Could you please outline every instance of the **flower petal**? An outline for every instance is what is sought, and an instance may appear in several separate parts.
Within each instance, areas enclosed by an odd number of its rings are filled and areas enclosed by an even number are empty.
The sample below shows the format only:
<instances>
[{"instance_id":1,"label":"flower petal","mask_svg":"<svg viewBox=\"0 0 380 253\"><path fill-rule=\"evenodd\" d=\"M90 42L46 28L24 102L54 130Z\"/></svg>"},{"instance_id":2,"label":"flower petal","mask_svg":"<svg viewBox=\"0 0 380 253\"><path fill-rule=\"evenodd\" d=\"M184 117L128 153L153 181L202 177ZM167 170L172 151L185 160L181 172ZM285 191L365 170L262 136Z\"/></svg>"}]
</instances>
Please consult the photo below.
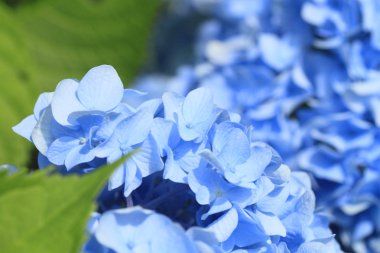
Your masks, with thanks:
<instances>
[{"instance_id":1,"label":"flower petal","mask_svg":"<svg viewBox=\"0 0 380 253\"><path fill-rule=\"evenodd\" d=\"M87 110L80 102L77 98L76 92L79 85L77 81L70 79L65 79L59 83L54 93L51 104L52 112L55 120L62 125L76 125L75 118L69 116L74 112L82 112Z\"/></svg>"},{"instance_id":2,"label":"flower petal","mask_svg":"<svg viewBox=\"0 0 380 253\"><path fill-rule=\"evenodd\" d=\"M100 65L102 66L95 67L88 71L81 81L80 81L76 95L77 95L79 100L83 105L86 109L91 110L108 111L116 107L121 101L123 97L124 90L122 82L116 71L112 66L106 65Z\"/></svg>"}]
</instances>

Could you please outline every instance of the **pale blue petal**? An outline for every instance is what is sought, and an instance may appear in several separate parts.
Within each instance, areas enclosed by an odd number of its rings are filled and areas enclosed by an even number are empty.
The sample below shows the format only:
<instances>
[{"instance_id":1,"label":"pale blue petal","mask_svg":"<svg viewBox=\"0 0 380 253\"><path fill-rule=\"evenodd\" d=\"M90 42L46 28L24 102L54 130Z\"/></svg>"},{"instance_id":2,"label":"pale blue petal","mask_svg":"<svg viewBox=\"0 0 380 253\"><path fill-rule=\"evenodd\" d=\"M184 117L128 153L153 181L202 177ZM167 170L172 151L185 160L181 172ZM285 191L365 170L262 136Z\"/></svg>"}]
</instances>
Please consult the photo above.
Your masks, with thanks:
<instances>
[{"instance_id":1,"label":"pale blue petal","mask_svg":"<svg viewBox=\"0 0 380 253\"><path fill-rule=\"evenodd\" d=\"M84 145L80 145L70 150L67 155L65 161L65 165L68 170L69 170L75 166L80 164L89 162L95 158L94 151L93 153L91 147L87 144Z\"/></svg>"},{"instance_id":2,"label":"pale blue petal","mask_svg":"<svg viewBox=\"0 0 380 253\"><path fill-rule=\"evenodd\" d=\"M324 243L318 242L307 242L303 244L298 248L298 249L296 253L312 253L331 252L335 252L333 251L328 251L328 249Z\"/></svg>"},{"instance_id":3,"label":"pale blue petal","mask_svg":"<svg viewBox=\"0 0 380 253\"><path fill-rule=\"evenodd\" d=\"M214 201L213 201L209 210L207 213L202 215L201 219L205 220L206 219L211 215L214 214L229 210L231 207L232 209L232 203L225 198L221 197L219 198L218 198Z\"/></svg>"},{"instance_id":4,"label":"pale blue petal","mask_svg":"<svg viewBox=\"0 0 380 253\"><path fill-rule=\"evenodd\" d=\"M184 171L189 172L194 169L199 168L205 165L205 163L199 154L199 150L205 147L206 143L200 143L200 144L192 142L180 142L173 150L175 159L180 167L181 167Z\"/></svg>"},{"instance_id":5,"label":"pale blue petal","mask_svg":"<svg viewBox=\"0 0 380 253\"><path fill-rule=\"evenodd\" d=\"M162 99L164 106L165 119L170 120L174 122L176 120L175 119L174 115L179 113L177 112L179 112L184 99L183 97L176 94L174 93L168 92L163 94Z\"/></svg>"},{"instance_id":6,"label":"pale blue petal","mask_svg":"<svg viewBox=\"0 0 380 253\"><path fill-rule=\"evenodd\" d=\"M316 26L320 26L323 25L323 24L330 15L330 14L326 8L319 8L313 4L311 3L306 2L303 6L301 14L303 19L309 23Z\"/></svg>"},{"instance_id":7,"label":"pale blue petal","mask_svg":"<svg viewBox=\"0 0 380 253\"><path fill-rule=\"evenodd\" d=\"M272 236L277 235L285 237L286 235L286 229L278 217L274 215L268 214L263 213L259 211L256 211L256 215L258 219L260 222L261 226L264 231L266 235Z\"/></svg>"},{"instance_id":8,"label":"pale blue petal","mask_svg":"<svg viewBox=\"0 0 380 253\"><path fill-rule=\"evenodd\" d=\"M278 71L282 70L287 67L291 65L296 58L297 54L296 47L290 45L283 39L278 38L275 34L261 34L259 40L259 47L262 54L263 60L271 67Z\"/></svg>"},{"instance_id":9,"label":"pale blue petal","mask_svg":"<svg viewBox=\"0 0 380 253\"><path fill-rule=\"evenodd\" d=\"M343 183L346 178L345 173L340 163L342 159L341 156L334 151L329 148L322 146L317 146L304 150L306 151L301 152L298 158L300 168L304 169L308 171L312 171L314 175L320 178L329 180L334 182Z\"/></svg>"},{"instance_id":10,"label":"pale blue petal","mask_svg":"<svg viewBox=\"0 0 380 253\"><path fill-rule=\"evenodd\" d=\"M160 156L158 148L152 136L149 136L138 149L136 153L129 159L134 162L140 172L142 177L145 177L155 172L162 170L164 165Z\"/></svg>"},{"instance_id":11,"label":"pale blue petal","mask_svg":"<svg viewBox=\"0 0 380 253\"><path fill-rule=\"evenodd\" d=\"M224 170L223 164L219 161L213 152L207 149L206 149L199 152L199 155L206 160L207 160L207 162L214 166L218 171L222 173Z\"/></svg>"},{"instance_id":12,"label":"pale blue petal","mask_svg":"<svg viewBox=\"0 0 380 253\"><path fill-rule=\"evenodd\" d=\"M37 124L37 122L34 115L30 115L24 119L18 124L12 128L13 131L18 134L30 141L32 142L32 133L34 128Z\"/></svg>"},{"instance_id":13,"label":"pale blue petal","mask_svg":"<svg viewBox=\"0 0 380 253\"><path fill-rule=\"evenodd\" d=\"M256 203L257 207L260 211L264 212L277 214L279 209L283 208L284 204L287 200L289 196L289 185L286 185L282 187L279 187L270 193L269 195L265 196Z\"/></svg>"},{"instance_id":14,"label":"pale blue petal","mask_svg":"<svg viewBox=\"0 0 380 253\"><path fill-rule=\"evenodd\" d=\"M116 160L110 159L110 155L111 157L113 153L122 154L120 148L120 144L116 138L110 139L104 143L101 144L95 148L94 149L94 153L96 157L103 158L107 158L108 163L111 163L115 161L119 158L116 158ZM120 158L122 155L119 156L119 157Z\"/></svg>"},{"instance_id":15,"label":"pale blue petal","mask_svg":"<svg viewBox=\"0 0 380 253\"><path fill-rule=\"evenodd\" d=\"M119 211L115 211L116 215L112 212L107 212L102 215L99 221L99 224L95 232L96 239L103 245L111 249L115 250L115 252L126 253L130 253L129 249L126 247L125 243L126 239L120 231L122 229L119 225L119 221L118 216L122 215L122 213L127 213L131 211L128 209L122 209ZM136 222L143 220L144 214L138 215L140 216L133 215L131 218Z\"/></svg>"},{"instance_id":16,"label":"pale blue petal","mask_svg":"<svg viewBox=\"0 0 380 253\"><path fill-rule=\"evenodd\" d=\"M124 147L129 147L136 144L143 142L147 137L150 131L153 121L153 116L149 110L140 110L133 115L120 122L117 126L113 135L110 139L116 139Z\"/></svg>"},{"instance_id":17,"label":"pale blue petal","mask_svg":"<svg viewBox=\"0 0 380 253\"><path fill-rule=\"evenodd\" d=\"M131 192L140 186L142 182L142 176L135 162L130 158L127 162L124 163L125 176L124 181L125 184L124 189L124 196L127 197L131 194Z\"/></svg>"},{"instance_id":18,"label":"pale blue petal","mask_svg":"<svg viewBox=\"0 0 380 253\"><path fill-rule=\"evenodd\" d=\"M50 162L56 165L64 165L66 157L70 151L72 149L79 146L80 144L78 139L76 138L71 137L67 136L65 136L58 139L57 139L50 145L46 154L46 156Z\"/></svg>"},{"instance_id":19,"label":"pale blue petal","mask_svg":"<svg viewBox=\"0 0 380 253\"><path fill-rule=\"evenodd\" d=\"M182 113L178 115L175 115L176 121L178 122L177 124L178 128L181 138L185 141L192 141L200 137L202 137L201 138L205 136L206 132L202 131L204 126L200 126L201 128L197 127L200 125L197 126L190 124L184 121ZM203 123L207 123L209 122L205 122Z\"/></svg>"},{"instance_id":20,"label":"pale blue petal","mask_svg":"<svg viewBox=\"0 0 380 253\"><path fill-rule=\"evenodd\" d=\"M136 234L141 235L137 237L150 246L150 253L159 253L163 252L172 253L196 253L197 251L193 242L186 236L185 232L181 226L172 223L172 221L167 218L163 216L156 215L152 215L146 219L142 225L136 229ZM157 236L157 228L160 232L159 236ZM134 240L138 243L140 240Z\"/></svg>"},{"instance_id":21,"label":"pale blue petal","mask_svg":"<svg viewBox=\"0 0 380 253\"><path fill-rule=\"evenodd\" d=\"M43 92L38 98L35 105L34 110L34 115L38 121L42 113L42 111L46 109L51 103L52 99L54 95L54 92Z\"/></svg>"},{"instance_id":22,"label":"pale blue petal","mask_svg":"<svg viewBox=\"0 0 380 253\"><path fill-rule=\"evenodd\" d=\"M162 106L163 104L161 99L151 99L141 104L137 109L138 110L145 110L149 111L152 115L156 115L162 108Z\"/></svg>"},{"instance_id":23,"label":"pale blue petal","mask_svg":"<svg viewBox=\"0 0 380 253\"><path fill-rule=\"evenodd\" d=\"M207 229L213 232L216 238L219 242L222 242L228 239L229 237L233 232L237 226L238 224L238 214L235 208L231 208L227 213L222 216L217 220L208 226Z\"/></svg>"},{"instance_id":24,"label":"pale blue petal","mask_svg":"<svg viewBox=\"0 0 380 253\"><path fill-rule=\"evenodd\" d=\"M48 148L54 140L52 122L54 121L51 109L49 106L42 114L40 118L32 132L32 140L37 149L38 149L45 157L48 150Z\"/></svg>"},{"instance_id":25,"label":"pale blue petal","mask_svg":"<svg viewBox=\"0 0 380 253\"><path fill-rule=\"evenodd\" d=\"M109 179L108 186L108 190L112 190L117 188L123 185L125 177L125 171L123 166L119 166L112 174Z\"/></svg>"},{"instance_id":26,"label":"pale blue petal","mask_svg":"<svg viewBox=\"0 0 380 253\"><path fill-rule=\"evenodd\" d=\"M213 174L209 172L209 170L205 168L206 169L196 169L192 171L188 174L188 182L189 186L191 189L195 194L196 199L199 204L204 205L209 204L212 200L212 198L210 190L206 187L203 185L208 185L208 183L213 183L213 178L214 180ZM201 183L199 180L200 178L202 181Z\"/></svg>"},{"instance_id":27,"label":"pale blue petal","mask_svg":"<svg viewBox=\"0 0 380 253\"><path fill-rule=\"evenodd\" d=\"M110 164L115 162L120 159L123 155L122 151L120 149L116 148L112 150L111 151L107 157L107 163Z\"/></svg>"},{"instance_id":28,"label":"pale blue petal","mask_svg":"<svg viewBox=\"0 0 380 253\"><path fill-rule=\"evenodd\" d=\"M235 168L235 166L244 162L249 158L250 154L250 147L249 141L245 133L240 129L238 124L230 122L223 122L216 127L216 131L212 142L213 146L213 151L217 156L221 163L225 169Z\"/></svg>"},{"instance_id":29,"label":"pale blue petal","mask_svg":"<svg viewBox=\"0 0 380 253\"><path fill-rule=\"evenodd\" d=\"M210 119L210 115L213 113L214 105L213 100L213 96L210 90L206 88L198 88L198 89L191 91L186 97L183 103L182 110L183 117L186 123L193 124L195 125L201 122L207 121Z\"/></svg>"},{"instance_id":30,"label":"pale blue petal","mask_svg":"<svg viewBox=\"0 0 380 253\"><path fill-rule=\"evenodd\" d=\"M171 121L166 120L162 118L155 118L152 125L151 132L152 135L157 143L158 146L160 150L162 156L164 156L164 149L167 147L174 147L180 140L180 138L177 130L173 122Z\"/></svg>"},{"instance_id":31,"label":"pale blue petal","mask_svg":"<svg viewBox=\"0 0 380 253\"><path fill-rule=\"evenodd\" d=\"M77 81L70 79L65 79L59 83L54 93L51 104L52 112L55 120L62 125L66 126L67 125L72 125L76 124L76 118L69 116L74 112L82 112L87 110L80 102L77 98L76 92L79 85Z\"/></svg>"},{"instance_id":32,"label":"pale blue petal","mask_svg":"<svg viewBox=\"0 0 380 253\"><path fill-rule=\"evenodd\" d=\"M147 94L148 93L133 89L124 89L122 103L128 104L130 106L134 108L137 108L141 103L144 99L143 97L147 95Z\"/></svg>"},{"instance_id":33,"label":"pale blue petal","mask_svg":"<svg viewBox=\"0 0 380 253\"><path fill-rule=\"evenodd\" d=\"M235 170L236 176L240 182L252 182L256 180L261 176L262 176L265 170L271 161L272 157L272 153L270 149L262 146L254 145L256 146L251 147L251 154L248 160L243 164L236 166Z\"/></svg>"},{"instance_id":34,"label":"pale blue petal","mask_svg":"<svg viewBox=\"0 0 380 253\"><path fill-rule=\"evenodd\" d=\"M102 66L95 67L88 71L82 79L79 84L76 94L78 98L84 107L89 110L108 111L116 107L121 101L123 97L124 90L122 82L118 75L116 71L112 66L106 65L100 65Z\"/></svg>"},{"instance_id":35,"label":"pale blue petal","mask_svg":"<svg viewBox=\"0 0 380 253\"><path fill-rule=\"evenodd\" d=\"M181 168L174 159L172 150L170 148L166 149L167 158L165 164L165 168L163 176L164 179L169 179L174 182L179 183L186 183L187 181L187 174Z\"/></svg>"}]
</instances>

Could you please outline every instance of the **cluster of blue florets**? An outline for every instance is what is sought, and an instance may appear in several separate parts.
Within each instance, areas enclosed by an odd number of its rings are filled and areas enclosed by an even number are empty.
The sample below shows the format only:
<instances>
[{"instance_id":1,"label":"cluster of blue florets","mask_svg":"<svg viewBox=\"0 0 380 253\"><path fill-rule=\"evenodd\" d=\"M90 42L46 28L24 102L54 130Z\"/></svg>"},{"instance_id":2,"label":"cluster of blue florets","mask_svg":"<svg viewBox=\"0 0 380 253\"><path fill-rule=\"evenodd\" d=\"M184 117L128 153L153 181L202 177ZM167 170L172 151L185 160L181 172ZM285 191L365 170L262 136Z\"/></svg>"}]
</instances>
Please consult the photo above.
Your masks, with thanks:
<instances>
[{"instance_id":1,"label":"cluster of blue florets","mask_svg":"<svg viewBox=\"0 0 380 253\"><path fill-rule=\"evenodd\" d=\"M90 222L88 230L90 238L84 248L86 252L221 252L249 253L258 252L341 252L328 225L333 227L342 248L349 252L380 253L380 45L380 1L374 0L172 0L174 18L197 16L199 20L192 64L178 67L176 76L158 74L142 76L134 86L139 90L125 89L115 70L109 66L100 66L92 69L80 80L63 80L54 92L41 94L32 114L13 129L33 142L39 151L39 163L41 168L54 164L64 173L87 173L133 152L133 156L115 171L98 199L99 209ZM178 56L171 56L172 46L163 50L167 62L172 58L178 63Z\"/></svg>"},{"instance_id":2,"label":"cluster of blue florets","mask_svg":"<svg viewBox=\"0 0 380 253\"><path fill-rule=\"evenodd\" d=\"M193 64L180 66L174 78L158 74L142 77L137 85L140 89L157 94L163 93L155 84L162 82L161 89L170 89L184 94L198 87L206 87L212 90L217 105L241 116L241 122L254 126L253 140L266 142L276 149L292 169L306 171L311 176L317 199L317 209L326 211L337 235L345 250L359 252L380 252L380 188L377 184L380 180L380 22L380 2L376 0L236 0L173 0L174 12L176 18L202 15L194 48ZM170 50L166 55L170 59Z\"/></svg>"},{"instance_id":3,"label":"cluster of blue florets","mask_svg":"<svg viewBox=\"0 0 380 253\"><path fill-rule=\"evenodd\" d=\"M111 66L103 65L92 69L79 81L71 79L61 81L54 92L41 94L37 102L33 114L13 128L16 132L32 141L40 153L40 168L50 164L57 166L63 172L87 173L107 163L111 163L128 154L133 155L113 173L106 188L98 198L99 208L88 224L89 239L84 248L84 252L238 252L339 252L340 248L329 228L328 218L315 210L315 197L307 173L291 171L272 147L263 142L255 140L255 129L240 123L240 116L216 105L211 89L203 87L192 90L185 96L166 91L160 98L146 99L147 94L131 89L125 89L116 72Z\"/></svg>"}]
</instances>

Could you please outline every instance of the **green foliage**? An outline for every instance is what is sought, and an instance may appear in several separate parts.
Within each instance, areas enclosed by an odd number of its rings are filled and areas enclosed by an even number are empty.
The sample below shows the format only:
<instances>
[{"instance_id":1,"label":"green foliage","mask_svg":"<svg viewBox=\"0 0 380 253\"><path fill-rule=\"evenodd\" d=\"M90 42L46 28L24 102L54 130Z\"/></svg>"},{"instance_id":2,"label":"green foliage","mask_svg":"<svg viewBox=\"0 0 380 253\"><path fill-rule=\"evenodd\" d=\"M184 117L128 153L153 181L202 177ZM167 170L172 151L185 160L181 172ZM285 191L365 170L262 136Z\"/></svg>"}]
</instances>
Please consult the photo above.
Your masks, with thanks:
<instances>
[{"instance_id":1,"label":"green foliage","mask_svg":"<svg viewBox=\"0 0 380 253\"><path fill-rule=\"evenodd\" d=\"M0 172L0 252L5 253L42 253L46 252L63 253L71 253L80 252L85 236L85 228L87 220L93 208L93 202L102 185L106 182L110 173L127 158L123 158L119 162L101 168L97 171L84 176L68 176L64 177L57 174L52 176L46 176L50 170L44 170L38 171L32 174L28 174L24 171L11 175L7 175L4 171Z\"/></svg>"},{"instance_id":2,"label":"green foliage","mask_svg":"<svg viewBox=\"0 0 380 253\"><path fill-rule=\"evenodd\" d=\"M8 163L23 167L28 162L31 145L25 140L12 132L11 127L32 112L33 106L39 94L44 91L52 91L60 80L67 78L80 78L92 67L102 64L111 64L116 68L126 84L130 83L145 59L147 48L148 36L152 26L157 8L160 3L158 0L28 0L1 0L0 5L0 88L0 164Z\"/></svg>"}]
</instances>

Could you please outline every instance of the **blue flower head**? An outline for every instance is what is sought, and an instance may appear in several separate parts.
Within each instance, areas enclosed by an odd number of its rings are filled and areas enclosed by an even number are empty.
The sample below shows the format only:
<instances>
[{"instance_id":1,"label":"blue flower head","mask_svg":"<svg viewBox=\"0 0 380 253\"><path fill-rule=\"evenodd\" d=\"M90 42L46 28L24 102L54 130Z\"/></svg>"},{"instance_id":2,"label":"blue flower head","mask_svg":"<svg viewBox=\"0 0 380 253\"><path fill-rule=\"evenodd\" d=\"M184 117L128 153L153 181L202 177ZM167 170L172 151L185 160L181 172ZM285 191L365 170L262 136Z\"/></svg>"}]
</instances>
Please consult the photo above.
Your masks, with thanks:
<instances>
[{"instance_id":1,"label":"blue flower head","mask_svg":"<svg viewBox=\"0 0 380 253\"><path fill-rule=\"evenodd\" d=\"M174 223L168 218L163 215L137 207L133 208L113 210L105 213L100 216L94 217L90 231L92 238L85 246L84 251L89 253L102 252L121 252L119 253L140 252L148 253L171 252L197 253L206 252L215 253L220 252L212 248L216 242L212 234L200 228L195 227L191 229L186 233L179 225Z\"/></svg>"},{"instance_id":2,"label":"blue flower head","mask_svg":"<svg viewBox=\"0 0 380 253\"><path fill-rule=\"evenodd\" d=\"M68 79L61 81L58 85L54 93L43 93L37 101L33 114L13 128L16 132L33 142L41 154L48 163L74 171L81 170L86 172L102 165L95 161L105 161L110 163L115 161L133 150L139 150L136 154L114 173L110 181L110 189L114 189L124 184L126 197L133 190L140 185L142 178L156 171L161 170L163 166L156 143L150 133L154 115L159 109L162 100L152 99L140 104L129 104L128 99L142 95L136 91L128 89L124 90L122 82L113 67L104 65L92 69L79 81Z\"/></svg>"}]
</instances>

